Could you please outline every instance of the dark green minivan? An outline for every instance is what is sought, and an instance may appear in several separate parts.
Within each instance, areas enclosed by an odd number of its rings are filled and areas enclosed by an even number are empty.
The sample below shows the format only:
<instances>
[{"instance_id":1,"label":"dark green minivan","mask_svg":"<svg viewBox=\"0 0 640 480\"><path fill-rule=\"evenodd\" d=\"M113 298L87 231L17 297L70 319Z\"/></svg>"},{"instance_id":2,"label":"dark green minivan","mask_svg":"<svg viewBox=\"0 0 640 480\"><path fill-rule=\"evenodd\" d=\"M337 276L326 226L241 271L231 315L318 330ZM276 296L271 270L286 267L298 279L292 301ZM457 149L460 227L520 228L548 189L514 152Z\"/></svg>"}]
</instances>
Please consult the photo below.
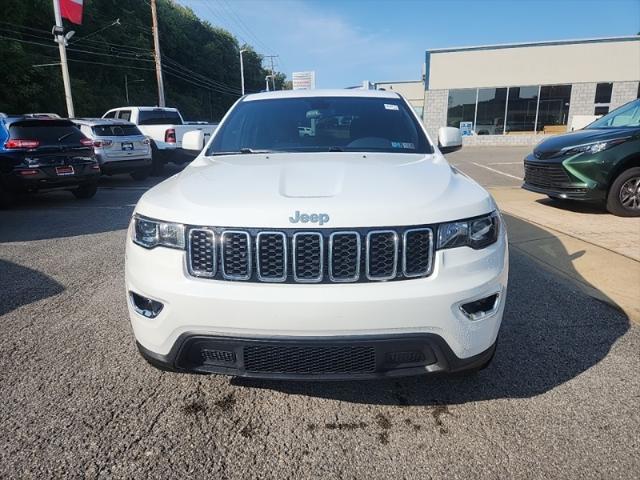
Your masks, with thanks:
<instances>
[{"instance_id":1,"label":"dark green minivan","mask_svg":"<svg viewBox=\"0 0 640 480\"><path fill-rule=\"evenodd\" d=\"M590 201L604 204L610 213L620 216L640 216L640 98L613 111L580 130L550 138L537 145L532 153L524 159L525 173L523 188L532 191L545 194L553 198Z\"/></svg>"}]
</instances>

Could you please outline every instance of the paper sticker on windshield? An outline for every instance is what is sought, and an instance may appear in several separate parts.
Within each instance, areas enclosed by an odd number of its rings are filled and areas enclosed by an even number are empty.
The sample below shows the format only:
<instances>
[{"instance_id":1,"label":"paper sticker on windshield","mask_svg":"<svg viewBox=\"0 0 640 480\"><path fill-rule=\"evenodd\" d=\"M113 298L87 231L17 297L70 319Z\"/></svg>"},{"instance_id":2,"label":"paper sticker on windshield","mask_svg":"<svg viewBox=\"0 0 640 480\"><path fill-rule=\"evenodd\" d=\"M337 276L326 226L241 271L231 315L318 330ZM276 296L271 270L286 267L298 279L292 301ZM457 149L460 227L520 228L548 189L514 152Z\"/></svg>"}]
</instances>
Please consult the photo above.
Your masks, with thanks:
<instances>
[{"instance_id":1,"label":"paper sticker on windshield","mask_svg":"<svg viewBox=\"0 0 640 480\"><path fill-rule=\"evenodd\" d=\"M414 143L408 142L393 142L392 140L391 144L392 148L412 149L416 149Z\"/></svg>"},{"instance_id":2,"label":"paper sticker on windshield","mask_svg":"<svg viewBox=\"0 0 640 480\"><path fill-rule=\"evenodd\" d=\"M395 111L399 110L399 106L394 104L384 104L385 109L388 110L395 110Z\"/></svg>"}]
</instances>

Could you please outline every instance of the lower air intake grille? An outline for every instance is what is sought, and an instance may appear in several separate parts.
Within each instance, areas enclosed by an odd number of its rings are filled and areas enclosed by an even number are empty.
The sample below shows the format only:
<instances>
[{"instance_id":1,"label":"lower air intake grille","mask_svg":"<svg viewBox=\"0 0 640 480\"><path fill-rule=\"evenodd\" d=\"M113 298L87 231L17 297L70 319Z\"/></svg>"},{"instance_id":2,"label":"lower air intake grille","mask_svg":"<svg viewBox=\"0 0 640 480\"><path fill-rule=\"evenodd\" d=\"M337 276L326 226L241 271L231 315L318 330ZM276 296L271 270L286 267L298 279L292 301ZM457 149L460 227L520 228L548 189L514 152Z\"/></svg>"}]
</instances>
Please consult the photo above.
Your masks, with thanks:
<instances>
[{"instance_id":1,"label":"lower air intake grille","mask_svg":"<svg viewBox=\"0 0 640 480\"><path fill-rule=\"evenodd\" d=\"M244 347L244 360L245 370L250 372L316 374L345 373L374 373L376 368L374 347L362 346L266 346L250 346Z\"/></svg>"}]
</instances>

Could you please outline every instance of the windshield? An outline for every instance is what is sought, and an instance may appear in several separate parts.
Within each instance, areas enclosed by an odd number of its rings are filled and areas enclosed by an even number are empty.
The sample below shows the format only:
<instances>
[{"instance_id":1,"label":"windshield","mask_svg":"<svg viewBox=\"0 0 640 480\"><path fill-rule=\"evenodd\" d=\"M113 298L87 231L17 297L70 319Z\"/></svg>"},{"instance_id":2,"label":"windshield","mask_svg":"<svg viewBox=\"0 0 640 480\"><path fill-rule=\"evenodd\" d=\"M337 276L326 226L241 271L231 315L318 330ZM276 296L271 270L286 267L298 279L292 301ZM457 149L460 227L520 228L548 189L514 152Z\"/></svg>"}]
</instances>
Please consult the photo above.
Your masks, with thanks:
<instances>
[{"instance_id":1,"label":"windshield","mask_svg":"<svg viewBox=\"0 0 640 480\"><path fill-rule=\"evenodd\" d=\"M640 127L640 100L636 100L619 108L597 120L586 127L588 129L601 129L610 128L633 127Z\"/></svg>"},{"instance_id":2,"label":"windshield","mask_svg":"<svg viewBox=\"0 0 640 480\"><path fill-rule=\"evenodd\" d=\"M249 153L256 151L305 152L349 151L409 153L433 153L432 148L416 119L401 98L327 97L302 97L244 101L238 104L220 128L206 154Z\"/></svg>"}]
</instances>

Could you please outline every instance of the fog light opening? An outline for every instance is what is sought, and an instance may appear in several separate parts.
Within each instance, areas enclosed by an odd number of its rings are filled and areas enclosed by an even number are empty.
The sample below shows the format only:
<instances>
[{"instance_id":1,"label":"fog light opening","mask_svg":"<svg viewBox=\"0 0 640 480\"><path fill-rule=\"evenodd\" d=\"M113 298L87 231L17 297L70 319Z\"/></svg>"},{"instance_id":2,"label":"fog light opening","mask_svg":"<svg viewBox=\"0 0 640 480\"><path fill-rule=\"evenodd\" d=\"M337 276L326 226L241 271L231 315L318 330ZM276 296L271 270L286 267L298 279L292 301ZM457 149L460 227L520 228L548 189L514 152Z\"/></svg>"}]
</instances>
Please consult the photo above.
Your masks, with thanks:
<instances>
[{"instance_id":1,"label":"fog light opening","mask_svg":"<svg viewBox=\"0 0 640 480\"><path fill-rule=\"evenodd\" d=\"M154 318L158 316L162 310L164 305L160 302L156 301L140 295L133 292L129 292L132 306L137 313L144 316L148 318Z\"/></svg>"},{"instance_id":2,"label":"fog light opening","mask_svg":"<svg viewBox=\"0 0 640 480\"><path fill-rule=\"evenodd\" d=\"M465 316L471 320L479 320L495 313L499 305L499 293L495 293L495 294L470 302L461 305L460 309Z\"/></svg>"}]
</instances>

